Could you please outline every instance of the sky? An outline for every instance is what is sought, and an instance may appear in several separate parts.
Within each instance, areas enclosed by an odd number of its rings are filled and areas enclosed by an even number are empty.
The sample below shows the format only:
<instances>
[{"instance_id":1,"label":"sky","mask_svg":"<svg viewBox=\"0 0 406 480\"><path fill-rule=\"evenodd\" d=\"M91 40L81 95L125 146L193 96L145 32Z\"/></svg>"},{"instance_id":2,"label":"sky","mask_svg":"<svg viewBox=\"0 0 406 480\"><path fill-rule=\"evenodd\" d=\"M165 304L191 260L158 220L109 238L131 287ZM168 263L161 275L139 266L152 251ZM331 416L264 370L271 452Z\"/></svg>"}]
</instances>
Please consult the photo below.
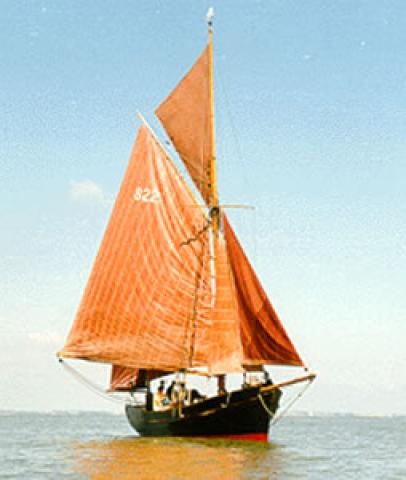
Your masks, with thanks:
<instances>
[{"instance_id":1,"label":"sky","mask_svg":"<svg viewBox=\"0 0 406 480\"><path fill-rule=\"evenodd\" d=\"M63 370L54 358L69 331L130 154L139 123L135 111L140 110L163 138L163 132L152 112L180 80L206 45L207 35L205 16L209 6L215 7L214 34L217 157L221 202L254 205L256 210L232 210L229 215L245 249L297 349L318 378L295 408L315 412L348 412L367 415L406 414L406 80L406 4L403 0L279 1L129 1L67 2L5 0L1 3L0 26L0 409L50 410L67 409L109 410L118 408L90 392ZM105 385L108 374L103 367L81 366L95 382ZM274 378L283 376L279 369Z\"/></svg>"}]
</instances>

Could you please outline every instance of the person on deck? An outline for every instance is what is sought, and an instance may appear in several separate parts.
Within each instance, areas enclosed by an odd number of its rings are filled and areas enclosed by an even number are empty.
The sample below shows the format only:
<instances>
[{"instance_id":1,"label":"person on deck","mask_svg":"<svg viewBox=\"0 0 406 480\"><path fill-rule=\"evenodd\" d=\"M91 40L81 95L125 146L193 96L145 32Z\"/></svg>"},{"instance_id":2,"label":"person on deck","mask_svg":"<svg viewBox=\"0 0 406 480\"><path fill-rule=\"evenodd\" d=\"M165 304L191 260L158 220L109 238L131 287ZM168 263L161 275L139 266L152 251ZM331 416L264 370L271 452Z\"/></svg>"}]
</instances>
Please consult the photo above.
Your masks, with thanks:
<instances>
[{"instance_id":1,"label":"person on deck","mask_svg":"<svg viewBox=\"0 0 406 480\"><path fill-rule=\"evenodd\" d=\"M186 387L186 384L184 380L180 380L175 387L175 392L177 395L176 401L180 403L184 403L187 400L188 396L188 391Z\"/></svg>"},{"instance_id":2,"label":"person on deck","mask_svg":"<svg viewBox=\"0 0 406 480\"><path fill-rule=\"evenodd\" d=\"M162 384L160 384L157 391L154 396L154 410L161 410L164 406L164 401L166 398L166 396L164 390L164 385Z\"/></svg>"},{"instance_id":3,"label":"person on deck","mask_svg":"<svg viewBox=\"0 0 406 480\"><path fill-rule=\"evenodd\" d=\"M269 374L265 369L264 371L264 385L273 385L273 382Z\"/></svg>"},{"instance_id":4,"label":"person on deck","mask_svg":"<svg viewBox=\"0 0 406 480\"><path fill-rule=\"evenodd\" d=\"M166 392L167 399L168 399L171 404L172 401L172 393L176 383L175 380L173 380L167 389Z\"/></svg>"},{"instance_id":5,"label":"person on deck","mask_svg":"<svg viewBox=\"0 0 406 480\"><path fill-rule=\"evenodd\" d=\"M223 374L224 375L220 375L217 377L218 381L218 395L223 395L227 393L227 391L225 385L225 375Z\"/></svg>"},{"instance_id":6,"label":"person on deck","mask_svg":"<svg viewBox=\"0 0 406 480\"><path fill-rule=\"evenodd\" d=\"M206 398L204 395L200 394L200 393L196 388L192 388L190 392L190 403L193 403L197 402Z\"/></svg>"}]
</instances>

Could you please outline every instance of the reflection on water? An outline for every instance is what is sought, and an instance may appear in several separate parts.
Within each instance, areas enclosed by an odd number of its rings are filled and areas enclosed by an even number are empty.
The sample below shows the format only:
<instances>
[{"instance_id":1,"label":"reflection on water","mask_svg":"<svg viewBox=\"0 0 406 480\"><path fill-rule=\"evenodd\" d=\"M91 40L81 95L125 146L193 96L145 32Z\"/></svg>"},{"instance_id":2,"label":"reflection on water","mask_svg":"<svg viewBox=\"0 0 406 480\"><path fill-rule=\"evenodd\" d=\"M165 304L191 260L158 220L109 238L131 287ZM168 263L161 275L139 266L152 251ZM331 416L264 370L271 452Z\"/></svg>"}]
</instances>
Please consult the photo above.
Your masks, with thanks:
<instances>
[{"instance_id":1,"label":"reflection on water","mask_svg":"<svg viewBox=\"0 0 406 480\"><path fill-rule=\"evenodd\" d=\"M207 441L194 439L157 438L153 439L128 437L130 431L124 416L97 413L59 414L7 413L0 415L0 478L39 480L121 479L218 480L242 479L247 480L327 480L367 479L372 480L392 479L406 480L406 417L380 418L369 418L349 416L288 417L270 432L275 444L271 445L252 442L229 442L218 440Z\"/></svg>"},{"instance_id":2,"label":"reflection on water","mask_svg":"<svg viewBox=\"0 0 406 480\"><path fill-rule=\"evenodd\" d=\"M102 480L115 478L144 480L169 479L216 479L227 480L245 478L267 478L273 472L283 472L282 457L278 453L279 448L275 445L253 442L231 442L219 440L208 440L169 438L142 438L132 437L99 442L74 443L70 451L71 459L73 463L72 468L75 473L94 480Z\"/></svg>"}]
</instances>

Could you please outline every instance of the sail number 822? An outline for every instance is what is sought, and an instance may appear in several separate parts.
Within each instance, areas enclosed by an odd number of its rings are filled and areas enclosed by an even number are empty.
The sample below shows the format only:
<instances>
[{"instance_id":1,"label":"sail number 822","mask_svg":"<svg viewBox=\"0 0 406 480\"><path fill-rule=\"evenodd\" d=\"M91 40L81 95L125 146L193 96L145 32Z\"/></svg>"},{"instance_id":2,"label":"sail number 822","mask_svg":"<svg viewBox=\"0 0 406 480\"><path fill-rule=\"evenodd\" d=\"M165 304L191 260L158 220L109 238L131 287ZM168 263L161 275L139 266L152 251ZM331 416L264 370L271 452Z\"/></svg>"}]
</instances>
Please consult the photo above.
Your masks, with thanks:
<instances>
[{"instance_id":1,"label":"sail number 822","mask_svg":"<svg viewBox=\"0 0 406 480\"><path fill-rule=\"evenodd\" d=\"M151 189L146 187L140 187L140 186L135 189L135 191L133 195L133 199L138 202L151 203L156 203L158 202L160 198L160 194L159 190L155 188Z\"/></svg>"}]
</instances>

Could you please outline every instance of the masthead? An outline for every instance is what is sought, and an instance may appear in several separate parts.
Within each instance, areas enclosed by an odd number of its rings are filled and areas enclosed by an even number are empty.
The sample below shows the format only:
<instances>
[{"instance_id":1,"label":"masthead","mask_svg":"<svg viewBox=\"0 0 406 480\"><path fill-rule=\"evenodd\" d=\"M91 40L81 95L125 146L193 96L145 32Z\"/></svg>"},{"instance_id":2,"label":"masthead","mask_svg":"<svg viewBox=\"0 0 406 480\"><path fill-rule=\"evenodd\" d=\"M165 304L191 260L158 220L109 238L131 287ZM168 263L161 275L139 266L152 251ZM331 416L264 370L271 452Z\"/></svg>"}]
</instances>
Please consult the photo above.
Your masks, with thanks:
<instances>
[{"instance_id":1,"label":"masthead","mask_svg":"<svg viewBox=\"0 0 406 480\"><path fill-rule=\"evenodd\" d=\"M212 28L214 14L214 10L213 7L209 7L206 17L206 18L209 28Z\"/></svg>"}]
</instances>

